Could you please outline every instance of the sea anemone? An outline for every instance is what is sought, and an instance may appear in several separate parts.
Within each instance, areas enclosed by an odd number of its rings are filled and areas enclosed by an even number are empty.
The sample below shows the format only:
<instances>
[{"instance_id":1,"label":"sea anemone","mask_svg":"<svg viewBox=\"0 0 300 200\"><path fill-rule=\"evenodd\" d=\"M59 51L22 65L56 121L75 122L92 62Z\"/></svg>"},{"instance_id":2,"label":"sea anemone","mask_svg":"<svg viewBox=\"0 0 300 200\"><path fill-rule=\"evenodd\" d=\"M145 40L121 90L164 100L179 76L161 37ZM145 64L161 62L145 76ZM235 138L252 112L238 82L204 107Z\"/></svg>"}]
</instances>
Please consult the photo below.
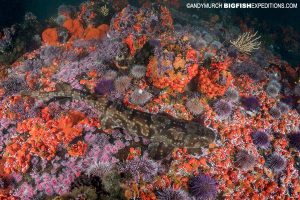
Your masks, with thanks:
<instances>
[{"instance_id":1,"label":"sea anemone","mask_svg":"<svg viewBox=\"0 0 300 200\"><path fill-rule=\"evenodd\" d=\"M239 150L237 154L236 155L236 163L238 167L244 170L246 170L250 168L255 164L255 160L254 156L249 153L245 150Z\"/></svg>"},{"instance_id":2,"label":"sea anemone","mask_svg":"<svg viewBox=\"0 0 300 200\"><path fill-rule=\"evenodd\" d=\"M101 178L102 177L110 171L113 167L114 166L110 163L94 162L96 163L94 163L90 165L89 166L86 171L86 174L89 176L96 176Z\"/></svg>"},{"instance_id":3,"label":"sea anemone","mask_svg":"<svg viewBox=\"0 0 300 200\"><path fill-rule=\"evenodd\" d=\"M142 65L135 65L131 68L130 72L133 77L137 79L139 79L145 76L146 71L146 67Z\"/></svg>"},{"instance_id":4,"label":"sea anemone","mask_svg":"<svg viewBox=\"0 0 300 200\"><path fill-rule=\"evenodd\" d=\"M118 74L117 73L117 72L113 70L109 70L107 71L106 71L104 75L105 79L112 79L112 80L116 78Z\"/></svg>"},{"instance_id":5,"label":"sea anemone","mask_svg":"<svg viewBox=\"0 0 300 200\"><path fill-rule=\"evenodd\" d=\"M157 195L158 200L189 200L191 199L187 193L185 191L181 190L175 190L171 188L169 188L162 190L158 191L156 197Z\"/></svg>"},{"instance_id":6,"label":"sea anemone","mask_svg":"<svg viewBox=\"0 0 300 200\"><path fill-rule=\"evenodd\" d=\"M271 97L277 97L280 91L280 89L274 85L272 84L268 84L268 86L266 88L266 93Z\"/></svg>"},{"instance_id":7,"label":"sea anemone","mask_svg":"<svg viewBox=\"0 0 300 200\"><path fill-rule=\"evenodd\" d=\"M116 91L120 93L124 93L131 85L131 78L125 75L120 77L118 77L115 81L115 85L114 83Z\"/></svg>"},{"instance_id":8,"label":"sea anemone","mask_svg":"<svg viewBox=\"0 0 300 200\"><path fill-rule=\"evenodd\" d=\"M269 109L269 114L275 119L279 119L281 117L281 113L280 109L276 107L273 107Z\"/></svg>"},{"instance_id":9,"label":"sea anemone","mask_svg":"<svg viewBox=\"0 0 300 200\"><path fill-rule=\"evenodd\" d=\"M272 80L267 84L270 85L274 86L280 90L281 88L281 84L276 80L274 79Z\"/></svg>"},{"instance_id":10,"label":"sea anemone","mask_svg":"<svg viewBox=\"0 0 300 200\"><path fill-rule=\"evenodd\" d=\"M252 138L254 144L258 147L264 149L268 148L270 144L269 139L269 138L268 134L262 131L258 131L251 134Z\"/></svg>"},{"instance_id":11,"label":"sea anemone","mask_svg":"<svg viewBox=\"0 0 300 200\"><path fill-rule=\"evenodd\" d=\"M100 80L97 84L95 88L95 93L100 94L98 95L103 95L110 94L114 89L114 81L110 79L104 79Z\"/></svg>"},{"instance_id":12,"label":"sea anemone","mask_svg":"<svg viewBox=\"0 0 300 200\"><path fill-rule=\"evenodd\" d=\"M216 113L220 118L225 118L229 117L232 111L232 107L231 104L224 100L220 100L214 104L214 110Z\"/></svg>"},{"instance_id":13,"label":"sea anemone","mask_svg":"<svg viewBox=\"0 0 300 200\"><path fill-rule=\"evenodd\" d=\"M189 99L186 103L186 106L188 110L189 111L194 115L199 115L203 113L204 109L204 108L201 102L200 102L198 98L191 98L193 99Z\"/></svg>"},{"instance_id":14,"label":"sea anemone","mask_svg":"<svg viewBox=\"0 0 300 200\"><path fill-rule=\"evenodd\" d=\"M267 166L275 172L280 172L285 169L286 165L286 160L280 155L276 154L272 154L270 158L269 158L267 162Z\"/></svg>"},{"instance_id":15,"label":"sea anemone","mask_svg":"<svg viewBox=\"0 0 300 200\"><path fill-rule=\"evenodd\" d=\"M256 97L252 96L250 97L245 97L241 98L241 102L244 108L249 111L256 111L260 109L260 103L258 99Z\"/></svg>"},{"instance_id":16,"label":"sea anemone","mask_svg":"<svg viewBox=\"0 0 300 200\"><path fill-rule=\"evenodd\" d=\"M298 150L300 150L300 132L296 132L296 133L289 134L289 137L288 135L290 146L291 146L297 149Z\"/></svg>"},{"instance_id":17,"label":"sea anemone","mask_svg":"<svg viewBox=\"0 0 300 200\"><path fill-rule=\"evenodd\" d=\"M289 110L289 108L290 110L289 105L285 104L287 103L279 102L277 105L277 107L280 111L282 114L286 114Z\"/></svg>"},{"instance_id":18,"label":"sea anemone","mask_svg":"<svg viewBox=\"0 0 300 200\"><path fill-rule=\"evenodd\" d=\"M207 175L201 174L192 178L191 179L189 183L189 190L192 196L194 196L196 200L207 200L216 199L217 193L217 189L216 185L217 185L216 181L211 177Z\"/></svg>"},{"instance_id":19,"label":"sea anemone","mask_svg":"<svg viewBox=\"0 0 300 200\"><path fill-rule=\"evenodd\" d=\"M130 174L134 179L134 180L138 182L141 178L145 181L151 181L154 176L158 173L159 168L159 164L154 161L150 159L146 156L142 156L144 157L139 157L135 158L126 162L120 169L121 172Z\"/></svg>"},{"instance_id":20,"label":"sea anemone","mask_svg":"<svg viewBox=\"0 0 300 200\"><path fill-rule=\"evenodd\" d=\"M237 102L239 99L239 93L236 89L232 88L229 88L226 92L225 94L226 98L227 99L229 100L227 101L233 102Z\"/></svg>"},{"instance_id":21,"label":"sea anemone","mask_svg":"<svg viewBox=\"0 0 300 200\"><path fill-rule=\"evenodd\" d=\"M300 83L299 83L295 86L294 91L294 95L299 96L300 96Z\"/></svg>"},{"instance_id":22,"label":"sea anemone","mask_svg":"<svg viewBox=\"0 0 300 200\"><path fill-rule=\"evenodd\" d=\"M134 104L140 105L144 105L146 103L152 98L152 94L144 90L140 89L135 89L130 96L130 102Z\"/></svg>"}]
</instances>

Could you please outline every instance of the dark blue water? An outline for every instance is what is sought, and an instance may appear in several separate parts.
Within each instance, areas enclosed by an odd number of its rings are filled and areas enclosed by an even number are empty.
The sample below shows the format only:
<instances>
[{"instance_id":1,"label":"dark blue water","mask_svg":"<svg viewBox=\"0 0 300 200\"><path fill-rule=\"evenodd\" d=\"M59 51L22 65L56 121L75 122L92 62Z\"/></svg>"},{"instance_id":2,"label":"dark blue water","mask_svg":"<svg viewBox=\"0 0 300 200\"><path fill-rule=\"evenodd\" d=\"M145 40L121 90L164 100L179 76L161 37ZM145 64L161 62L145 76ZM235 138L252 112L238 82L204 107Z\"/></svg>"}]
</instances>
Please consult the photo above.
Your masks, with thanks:
<instances>
[{"instance_id":1,"label":"dark blue water","mask_svg":"<svg viewBox=\"0 0 300 200\"><path fill-rule=\"evenodd\" d=\"M10 26L15 23L20 23L23 19L26 12L31 12L35 14L38 18L40 20L42 20L50 17L56 14L57 13L57 9L60 5L64 4L77 5L85 1L83 0L0 0L0 28Z\"/></svg>"}]
</instances>

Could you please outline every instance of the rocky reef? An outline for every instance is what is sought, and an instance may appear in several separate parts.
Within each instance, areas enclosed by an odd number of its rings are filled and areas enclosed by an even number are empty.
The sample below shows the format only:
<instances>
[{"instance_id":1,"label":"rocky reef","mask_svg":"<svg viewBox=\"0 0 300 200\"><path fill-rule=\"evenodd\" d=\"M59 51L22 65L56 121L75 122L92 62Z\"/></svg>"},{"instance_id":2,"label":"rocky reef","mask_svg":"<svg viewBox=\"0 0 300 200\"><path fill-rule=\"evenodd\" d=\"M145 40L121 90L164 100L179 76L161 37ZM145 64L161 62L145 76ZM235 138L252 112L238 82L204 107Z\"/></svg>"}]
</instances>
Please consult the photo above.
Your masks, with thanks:
<instances>
[{"instance_id":1,"label":"rocky reef","mask_svg":"<svg viewBox=\"0 0 300 200\"><path fill-rule=\"evenodd\" d=\"M46 27L40 34L40 44L13 59L7 57L0 83L0 199L56 199L113 200L126 199L159 200L170 199L174 200L231 199L298 199L300 195L299 175L300 107L300 87L299 70L285 61L275 56L264 44L264 37L250 27L245 31L240 27L226 24L229 15L220 16L212 15L209 21L195 20L195 16L179 12L180 3L176 1L139 2L139 6L130 5L125 1L91 1L83 2L79 7L64 5L59 7L57 15L48 20ZM7 48L9 38L6 32L0 39L0 45Z\"/></svg>"}]
</instances>

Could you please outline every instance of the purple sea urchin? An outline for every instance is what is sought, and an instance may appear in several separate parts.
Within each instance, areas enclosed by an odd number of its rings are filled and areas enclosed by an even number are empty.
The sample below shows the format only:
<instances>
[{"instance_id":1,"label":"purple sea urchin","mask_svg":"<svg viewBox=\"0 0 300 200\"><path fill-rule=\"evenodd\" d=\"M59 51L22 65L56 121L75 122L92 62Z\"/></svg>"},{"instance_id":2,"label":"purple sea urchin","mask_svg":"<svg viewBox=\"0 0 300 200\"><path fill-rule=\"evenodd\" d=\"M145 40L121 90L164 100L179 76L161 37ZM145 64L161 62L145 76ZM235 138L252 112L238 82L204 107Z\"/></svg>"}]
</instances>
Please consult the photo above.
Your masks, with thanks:
<instances>
[{"instance_id":1,"label":"purple sea urchin","mask_svg":"<svg viewBox=\"0 0 300 200\"><path fill-rule=\"evenodd\" d=\"M297 133L293 133L288 136L290 146L291 146L297 149L298 150L300 150L300 132L295 132Z\"/></svg>"},{"instance_id":2,"label":"purple sea urchin","mask_svg":"<svg viewBox=\"0 0 300 200\"><path fill-rule=\"evenodd\" d=\"M146 71L146 67L142 65L135 65L131 68L130 72L133 77L137 79L139 79L145 76Z\"/></svg>"},{"instance_id":3,"label":"purple sea urchin","mask_svg":"<svg viewBox=\"0 0 300 200\"><path fill-rule=\"evenodd\" d=\"M258 131L251 134L252 138L254 144L258 147L264 149L268 148L270 144L269 139L269 138L268 134L262 131Z\"/></svg>"},{"instance_id":4,"label":"purple sea urchin","mask_svg":"<svg viewBox=\"0 0 300 200\"><path fill-rule=\"evenodd\" d=\"M101 80L97 83L97 84L95 88L95 93L100 94L98 95L103 95L111 93L114 89L114 84L113 80L109 79L103 79Z\"/></svg>"},{"instance_id":5,"label":"purple sea urchin","mask_svg":"<svg viewBox=\"0 0 300 200\"><path fill-rule=\"evenodd\" d=\"M225 118L229 117L232 111L232 107L230 103L229 103L224 100L220 100L214 104L214 110L219 117L221 118Z\"/></svg>"},{"instance_id":6,"label":"purple sea urchin","mask_svg":"<svg viewBox=\"0 0 300 200\"><path fill-rule=\"evenodd\" d=\"M122 77L118 77L115 81L115 87L116 91L120 93L124 93L131 85L131 78L127 76L120 76Z\"/></svg>"},{"instance_id":7,"label":"purple sea urchin","mask_svg":"<svg viewBox=\"0 0 300 200\"><path fill-rule=\"evenodd\" d=\"M280 155L276 154L272 154L270 158L268 159L267 163L268 167L272 169L275 172L280 172L285 169L286 165L286 160Z\"/></svg>"},{"instance_id":8,"label":"purple sea urchin","mask_svg":"<svg viewBox=\"0 0 300 200\"><path fill-rule=\"evenodd\" d=\"M258 99L256 97L252 96L253 97L245 97L241 98L241 102L244 108L249 111L256 111L260 109L260 103Z\"/></svg>"},{"instance_id":9,"label":"purple sea urchin","mask_svg":"<svg viewBox=\"0 0 300 200\"><path fill-rule=\"evenodd\" d=\"M254 156L249 153L245 150L239 150L237 154L236 155L236 165L240 168L244 170L246 170L250 168L255 164L255 160Z\"/></svg>"},{"instance_id":10,"label":"purple sea urchin","mask_svg":"<svg viewBox=\"0 0 300 200\"><path fill-rule=\"evenodd\" d=\"M144 90L140 89L135 89L132 93L130 97L130 102L134 104L140 105L144 105L146 103L152 98L152 94Z\"/></svg>"},{"instance_id":11,"label":"purple sea urchin","mask_svg":"<svg viewBox=\"0 0 300 200\"><path fill-rule=\"evenodd\" d=\"M239 99L239 93L236 89L232 88L229 88L226 92L225 94L226 98L227 99L229 100L227 101L233 102L237 102Z\"/></svg>"},{"instance_id":12,"label":"purple sea urchin","mask_svg":"<svg viewBox=\"0 0 300 200\"><path fill-rule=\"evenodd\" d=\"M191 199L187 193L185 191L181 190L175 190L171 188L166 188L168 189L162 190L157 192L157 196L158 200L189 200Z\"/></svg>"},{"instance_id":13,"label":"purple sea urchin","mask_svg":"<svg viewBox=\"0 0 300 200\"><path fill-rule=\"evenodd\" d=\"M199 115L203 113L204 109L203 105L201 103L198 98L191 98L193 99L189 99L186 103L186 106L188 110L189 111L194 115Z\"/></svg>"},{"instance_id":14,"label":"purple sea urchin","mask_svg":"<svg viewBox=\"0 0 300 200\"><path fill-rule=\"evenodd\" d=\"M192 196L195 197L196 200L209 200L216 199L217 193L217 188L216 186L217 184L215 180L209 176L207 175L201 174L192 178L191 179L189 183L189 190Z\"/></svg>"},{"instance_id":15,"label":"purple sea urchin","mask_svg":"<svg viewBox=\"0 0 300 200\"><path fill-rule=\"evenodd\" d=\"M150 159L146 156L144 156L140 158L135 158L132 160L127 161L123 167L121 167L121 171L129 174L136 180L134 181L138 181L142 178L145 181L151 181L153 177L157 174L159 169L159 165L154 161Z\"/></svg>"}]
</instances>

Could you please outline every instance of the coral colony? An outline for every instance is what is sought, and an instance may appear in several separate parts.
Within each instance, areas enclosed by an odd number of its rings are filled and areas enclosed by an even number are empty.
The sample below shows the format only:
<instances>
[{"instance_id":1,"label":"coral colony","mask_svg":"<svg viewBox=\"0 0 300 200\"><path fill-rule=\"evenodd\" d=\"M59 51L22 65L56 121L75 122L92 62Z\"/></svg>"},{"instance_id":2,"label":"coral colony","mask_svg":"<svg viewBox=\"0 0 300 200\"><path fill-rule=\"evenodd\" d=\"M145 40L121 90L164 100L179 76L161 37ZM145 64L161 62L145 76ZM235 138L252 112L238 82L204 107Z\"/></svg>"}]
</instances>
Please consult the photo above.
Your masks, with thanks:
<instances>
[{"instance_id":1,"label":"coral colony","mask_svg":"<svg viewBox=\"0 0 300 200\"><path fill-rule=\"evenodd\" d=\"M177 6L178 1L165 1L153 4L145 1L138 8L121 1L90 1L84 2L78 7L63 5L59 7L57 16L51 18L40 34L31 36L32 40L41 38L34 50L28 48L20 55L21 50L14 55L11 49L16 44L17 30L13 27L4 29L0 39L0 50L10 60L18 55L19 59L1 65L0 102L0 200L74 199L87 200L189 200L242 199L265 200L270 199L287 200L300 198L299 165L300 151L299 112L300 84L290 72L294 68L264 48L263 39L259 33L248 27L246 32L239 28L233 34L214 18L208 23L200 20L195 26L179 24L186 19L172 9ZM25 23L34 25L36 18L28 14ZM225 35L219 37L221 28Z\"/></svg>"}]
</instances>

